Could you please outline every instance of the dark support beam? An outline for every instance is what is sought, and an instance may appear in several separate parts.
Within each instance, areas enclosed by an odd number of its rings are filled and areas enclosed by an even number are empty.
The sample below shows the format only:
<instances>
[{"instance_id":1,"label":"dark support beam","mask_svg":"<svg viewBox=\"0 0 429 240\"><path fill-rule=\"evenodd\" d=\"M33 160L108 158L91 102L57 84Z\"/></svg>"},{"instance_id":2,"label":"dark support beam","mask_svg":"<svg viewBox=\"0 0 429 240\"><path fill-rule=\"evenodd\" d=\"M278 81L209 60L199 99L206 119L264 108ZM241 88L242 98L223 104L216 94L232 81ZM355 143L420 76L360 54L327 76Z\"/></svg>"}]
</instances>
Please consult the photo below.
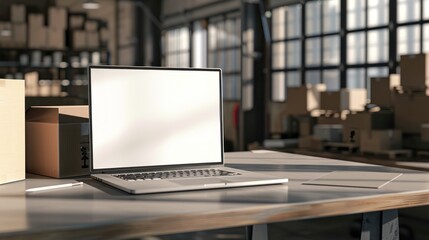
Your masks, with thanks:
<instances>
[{"instance_id":1,"label":"dark support beam","mask_svg":"<svg viewBox=\"0 0 429 240\"><path fill-rule=\"evenodd\" d=\"M389 73L396 73L396 69L398 65L396 58L397 54L397 0L390 0L389 11L389 42Z\"/></svg>"},{"instance_id":2,"label":"dark support beam","mask_svg":"<svg viewBox=\"0 0 429 240\"><path fill-rule=\"evenodd\" d=\"M265 123L266 119L265 110L267 98L266 93L266 81L264 69L266 69L265 62L266 47L265 42L266 42L263 25L263 19L260 2L256 1L250 1L242 0L242 32L244 33L249 30L253 31L253 41L249 44L249 38L246 43L242 44L242 99L240 121L241 150L247 150L249 144L255 142L262 143L265 137ZM243 103L250 103L251 106L246 109ZM250 79L247 73L251 73ZM250 45L254 48L249 49Z\"/></svg>"},{"instance_id":3,"label":"dark support beam","mask_svg":"<svg viewBox=\"0 0 429 240\"><path fill-rule=\"evenodd\" d=\"M346 79L347 79L346 71L347 57L347 35L345 29L347 29L347 14L343 14L348 12L347 11L347 0L341 0L340 21L340 64L339 68L340 72L340 88L346 88L347 83Z\"/></svg>"},{"instance_id":4,"label":"dark support beam","mask_svg":"<svg viewBox=\"0 0 429 240\"><path fill-rule=\"evenodd\" d=\"M162 54L161 47L161 33L162 29L159 21L161 14L162 1L154 0L137 0L136 3L137 6L136 11L136 29L137 43L136 49L138 54L136 56L136 65L153 66L161 66L161 58Z\"/></svg>"}]
</instances>

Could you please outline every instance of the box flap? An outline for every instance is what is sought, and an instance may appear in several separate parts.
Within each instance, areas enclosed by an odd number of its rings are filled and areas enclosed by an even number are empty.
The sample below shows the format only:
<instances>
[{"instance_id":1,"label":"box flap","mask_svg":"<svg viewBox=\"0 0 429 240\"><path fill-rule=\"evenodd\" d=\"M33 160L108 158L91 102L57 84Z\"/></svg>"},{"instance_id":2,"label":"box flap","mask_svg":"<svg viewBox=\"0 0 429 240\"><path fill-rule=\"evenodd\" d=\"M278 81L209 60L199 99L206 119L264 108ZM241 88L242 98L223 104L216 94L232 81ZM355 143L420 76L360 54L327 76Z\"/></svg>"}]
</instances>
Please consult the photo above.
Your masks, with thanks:
<instances>
[{"instance_id":1,"label":"box flap","mask_svg":"<svg viewBox=\"0 0 429 240\"><path fill-rule=\"evenodd\" d=\"M73 105L69 106L33 106L27 110L26 115L26 122L37 122L58 123L70 123L87 122L89 117L89 110L87 105Z\"/></svg>"},{"instance_id":2,"label":"box flap","mask_svg":"<svg viewBox=\"0 0 429 240\"><path fill-rule=\"evenodd\" d=\"M26 112L26 122L39 122L54 123L58 123L58 109L54 108L46 108L30 107Z\"/></svg>"}]
</instances>

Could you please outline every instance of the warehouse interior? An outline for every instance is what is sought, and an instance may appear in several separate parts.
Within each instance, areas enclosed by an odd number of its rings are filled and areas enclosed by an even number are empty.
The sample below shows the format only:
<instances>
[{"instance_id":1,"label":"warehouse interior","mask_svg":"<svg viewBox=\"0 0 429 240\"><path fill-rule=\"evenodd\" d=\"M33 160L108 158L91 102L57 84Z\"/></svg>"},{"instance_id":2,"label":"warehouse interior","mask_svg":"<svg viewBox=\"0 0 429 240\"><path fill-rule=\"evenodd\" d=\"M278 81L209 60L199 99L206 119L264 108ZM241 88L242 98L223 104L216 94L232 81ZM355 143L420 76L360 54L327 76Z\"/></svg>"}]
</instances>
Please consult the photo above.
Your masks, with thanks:
<instances>
[{"instance_id":1,"label":"warehouse interior","mask_svg":"<svg viewBox=\"0 0 429 240\"><path fill-rule=\"evenodd\" d=\"M87 66L92 65L158 66L177 68L222 68L223 85L224 151L228 152L264 149L424 171L429 170L429 102L429 0L38 0L1 0L0 5L0 79L25 79L25 108L35 106L88 105ZM359 239L359 214L347 216L269 224L270 239ZM428 206L400 210L401 239L428 239L429 233L425 226L429 223ZM146 239L245 239L245 228L235 228L152 237Z\"/></svg>"}]
</instances>

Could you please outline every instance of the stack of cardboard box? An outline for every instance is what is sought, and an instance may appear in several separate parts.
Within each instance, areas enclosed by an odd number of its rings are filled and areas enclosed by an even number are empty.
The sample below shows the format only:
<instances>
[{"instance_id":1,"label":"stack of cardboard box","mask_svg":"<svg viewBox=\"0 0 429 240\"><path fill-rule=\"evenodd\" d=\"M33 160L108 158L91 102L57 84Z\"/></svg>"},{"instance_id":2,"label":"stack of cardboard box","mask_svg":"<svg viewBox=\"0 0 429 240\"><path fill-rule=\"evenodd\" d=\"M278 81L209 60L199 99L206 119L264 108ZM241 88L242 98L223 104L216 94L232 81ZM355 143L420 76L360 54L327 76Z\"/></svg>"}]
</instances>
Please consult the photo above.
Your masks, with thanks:
<instances>
[{"instance_id":1,"label":"stack of cardboard box","mask_svg":"<svg viewBox=\"0 0 429 240\"><path fill-rule=\"evenodd\" d=\"M285 116L283 116L284 122L283 127L286 133L286 136L300 136L298 147L311 146L316 140L311 135L313 131L313 126L317 123L317 119L312 116L314 111L320 109L320 93L326 91L326 84L308 84L300 87L291 87L287 88L287 98Z\"/></svg>"},{"instance_id":2,"label":"stack of cardboard box","mask_svg":"<svg viewBox=\"0 0 429 240\"><path fill-rule=\"evenodd\" d=\"M84 31L85 20L85 16L83 15L70 15L69 20L70 26L69 24L70 36L71 36L70 43L70 47L71 46L75 49L82 49L86 48L87 43L86 45L87 37L85 29Z\"/></svg>"},{"instance_id":3,"label":"stack of cardboard box","mask_svg":"<svg viewBox=\"0 0 429 240\"><path fill-rule=\"evenodd\" d=\"M12 5L11 6L11 11L12 33L12 37L15 47L26 47L27 45L27 34L26 13L26 9L25 5L19 4L14 4Z\"/></svg>"},{"instance_id":4,"label":"stack of cardboard box","mask_svg":"<svg viewBox=\"0 0 429 240\"><path fill-rule=\"evenodd\" d=\"M288 114L297 116L300 115L309 115L313 110L320 109L320 93L326 91L326 84L308 84L303 86L297 87L287 87L287 99L286 110Z\"/></svg>"},{"instance_id":5,"label":"stack of cardboard box","mask_svg":"<svg viewBox=\"0 0 429 240\"><path fill-rule=\"evenodd\" d=\"M29 14L28 19L29 25L29 31L28 29L29 36L29 40L28 44L29 48L42 49L46 48L47 46L47 35L48 29L45 25L45 18L43 14Z\"/></svg>"},{"instance_id":6,"label":"stack of cardboard box","mask_svg":"<svg viewBox=\"0 0 429 240\"><path fill-rule=\"evenodd\" d=\"M355 143L359 145L361 141L362 132L369 132L377 130L377 131L393 129L394 127L394 116L393 111L389 110L384 110L382 111L374 112L364 111L353 114L349 114L344 122L343 137L344 142L349 143Z\"/></svg>"},{"instance_id":7,"label":"stack of cardboard box","mask_svg":"<svg viewBox=\"0 0 429 240\"><path fill-rule=\"evenodd\" d=\"M9 48L13 46L12 33L12 26L10 22L0 22L0 47L5 48Z\"/></svg>"},{"instance_id":8,"label":"stack of cardboard box","mask_svg":"<svg viewBox=\"0 0 429 240\"><path fill-rule=\"evenodd\" d=\"M425 110L429 104L429 97L426 91L429 85L429 54L418 54L414 55L402 55L400 64L401 70L401 86L403 89L403 93L396 92L394 95L395 117L395 124L397 129L401 129L404 133L411 134L420 134L421 126L422 124L429 123L429 112Z\"/></svg>"},{"instance_id":9,"label":"stack of cardboard box","mask_svg":"<svg viewBox=\"0 0 429 240\"><path fill-rule=\"evenodd\" d=\"M341 89L340 91L324 92L321 93L321 109L335 112L339 112L345 110L356 111L360 111L364 110L364 108L367 102L367 93L366 89Z\"/></svg>"},{"instance_id":10,"label":"stack of cardboard box","mask_svg":"<svg viewBox=\"0 0 429 240\"><path fill-rule=\"evenodd\" d=\"M10 21L4 21L0 22L0 47L5 48L26 47L27 43L27 35L26 14L26 10L25 5L19 4L12 4L10 10Z\"/></svg>"},{"instance_id":11,"label":"stack of cardboard box","mask_svg":"<svg viewBox=\"0 0 429 240\"><path fill-rule=\"evenodd\" d=\"M381 107L388 108L392 108L393 106L393 93L395 89L396 88L400 86L400 75L398 74L389 74L391 75L387 77L383 77L371 78L371 103L375 104Z\"/></svg>"},{"instance_id":12,"label":"stack of cardboard box","mask_svg":"<svg viewBox=\"0 0 429 240\"><path fill-rule=\"evenodd\" d=\"M48 34L48 44L49 48L54 49L64 49L65 47L65 32L67 28L67 12L66 8L60 7L50 7L48 11L48 18L49 22L47 30Z\"/></svg>"},{"instance_id":13,"label":"stack of cardboard box","mask_svg":"<svg viewBox=\"0 0 429 240\"><path fill-rule=\"evenodd\" d=\"M85 28L87 36L87 47L90 49L95 49L99 48L100 44L100 38L98 30L98 22L95 20L87 20L85 24Z\"/></svg>"},{"instance_id":14,"label":"stack of cardboard box","mask_svg":"<svg viewBox=\"0 0 429 240\"><path fill-rule=\"evenodd\" d=\"M72 34L72 45L74 49L98 49L100 46L100 42L99 21L92 19L87 19L82 15L70 15L70 27Z\"/></svg>"}]
</instances>

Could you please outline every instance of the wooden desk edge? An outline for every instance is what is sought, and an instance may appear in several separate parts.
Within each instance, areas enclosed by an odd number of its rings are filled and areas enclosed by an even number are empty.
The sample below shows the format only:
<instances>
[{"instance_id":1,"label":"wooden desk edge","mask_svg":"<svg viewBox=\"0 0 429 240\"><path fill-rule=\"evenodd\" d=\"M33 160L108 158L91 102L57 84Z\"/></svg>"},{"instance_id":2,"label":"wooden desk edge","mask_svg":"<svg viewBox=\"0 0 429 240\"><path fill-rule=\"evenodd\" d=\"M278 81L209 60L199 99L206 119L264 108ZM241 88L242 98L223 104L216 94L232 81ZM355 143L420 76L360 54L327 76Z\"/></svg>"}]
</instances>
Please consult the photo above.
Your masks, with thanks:
<instances>
[{"instance_id":1,"label":"wooden desk edge","mask_svg":"<svg viewBox=\"0 0 429 240\"><path fill-rule=\"evenodd\" d=\"M270 204L269 206L253 207L237 210L229 210L204 213L189 214L142 220L138 219L121 222L116 222L85 226L70 226L60 229L47 229L25 232L19 232L7 234L0 234L0 239L73 239L84 238L99 239L128 238L189 232L201 230L208 230L233 227L246 226L258 224L305 219L310 218L344 215L410 207L420 206L429 204L429 190L427 191L418 191L402 193L393 193L375 196L336 199L327 201L301 203L279 204Z\"/></svg>"}]
</instances>

